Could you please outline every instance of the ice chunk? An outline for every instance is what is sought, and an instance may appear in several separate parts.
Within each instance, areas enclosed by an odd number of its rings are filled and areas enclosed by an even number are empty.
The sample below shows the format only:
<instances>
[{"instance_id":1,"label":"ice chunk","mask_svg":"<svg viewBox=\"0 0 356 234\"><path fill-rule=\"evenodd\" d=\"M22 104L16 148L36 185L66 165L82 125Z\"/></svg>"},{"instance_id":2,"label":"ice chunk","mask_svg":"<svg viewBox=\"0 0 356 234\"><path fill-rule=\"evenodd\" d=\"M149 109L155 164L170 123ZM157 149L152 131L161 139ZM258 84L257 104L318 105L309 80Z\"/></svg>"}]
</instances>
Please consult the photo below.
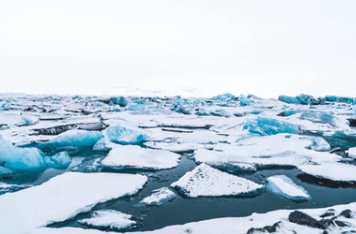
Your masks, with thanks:
<instances>
[{"instance_id":1,"label":"ice chunk","mask_svg":"<svg viewBox=\"0 0 356 234\"><path fill-rule=\"evenodd\" d=\"M330 102L339 102L352 104L356 104L356 98L348 97L334 96L329 95L325 96L324 100Z\"/></svg>"},{"instance_id":2,"label":"ice chunk","mask_svg":"<svg viewBox=\"0 0 356 234\"><path fill-rule=\"evenodd\" d=\"M9 177L11 177L14 173L15 172L7 168L0 166L0 178Z\"/></svg>"},{"instance_id":3,"label":"ice chunk","mask_svg":"<svg viewBox=\"0 0 356 234\"><path fill-rule=\"evenodd\" d=\"M87 158L86 158L78 165L72 168L71 167L71 171L80 172L99 172L102 167L101 162L104 157L105 156L96 156L95 154L95 156Z\"/></svg>"},{"instance_id":4,"label":"ice chunk","mask_svg":"<svg viewBox=\"0 0 356 234\"><path fill-rule=\"evenodd\" d=\"M231 175L213 168L205 164L201 164L192 171L188 172L182 177L178 181L174 182L171 186L179 191L188 197L213 196L245 196L255 194L264 187L249 180L239 177Z\"/></svg>"},{"instance_id":5,"label":"ice chunk","mask_svg":"<svg viewBox=\"0 0 356 234\"><path fill-rule=\"evenodd\" d=\"M348 152L348 156L352 158L356 159L356 147L352 148L351 148L346 152Z\"/></svg>"},{"instance_id":6,"label":"ice chunk","mask_svg":"<svg viewBox=\"0 0 356 234\"><path fill-rule=\"evenodd\" d=\"M114 125L116 126L111 126L106 129L107 136L108 136L111 141L116 143L125 145L130 144L137 144L141 142L148 140L148 136L139 129L131 128L126 126L120 125Z\"/></svg>"},{"instance_id":7,"label":"ice chunk","mask_svg":"<svg viewBox=\"0 0 356 234\"><path fill-rule=\"evenodd\" d=\"M230 93L226 93L224 94L218 95L211 98L210 99L210 100L217 101L226 101L230 100L235 99L235 96Z\"/></svg>"},{"instance_id":8,"label":"ice chunk","mask_svg":"<svg viewBox=\"0 0 356 234\"><path fill-rule=\"evenodd\" d=\"M108 167L116 169L122 169L127 168L140 169L155 170L167 169L175 167L179 164L180 155L168 151L162 150L145 149L138 146L128 145L124 146L120 145L115 148L109 152L108 156L102 161L102 165Z\"/></svg>"},{"instance_id":9,"label":"ice chunk","mask_svg":"<svg viewBox=\"0 0 356 234\"><path fill-rule=\"evenodd\" d=\"M344 121L338 118L333 115L326 113L321 113L312 111L310 112L304 112L300 115L300 119L307 120L317 123L325 123L330 125L334 127L347 128L348 128L348 126L345 119L345 121Z\"/></svg>"},{"instance_id":10,"label":"ice chunk","mask_svg":"<svg viewBox=\"0 0 356 234\"><path fill-rule=\"evenodd\" d=\"M156 206L161 206L161 205L170 201L176 198L176 194L170 190L166 187L162 187L162 188L151 191L154 193L150 196L145 198L141 201L142 204Z\"/></svg>"},{"instance_id":11,"label":"ice chunk","mask_svg":"<svg viewBox=\"0 0 356 234\"><path fill-rule=\"evenodd\" d=\"M315 99L314 97L310 95L300 94L300 95L296 97L292 97L284 95L279 96L279 100L286 103L293 104L313 105L315 105L320 104L320 100Z\"/></svg>"},{"instance_id":12,"label":"ice chunk","mask_svg":"<svg viewBox=\"0 0 356 234\"><path fill-rule=\"evenodd\" d=\"M73 146L76 147L87 147L95 145L96 142L104 136L101 132L91 131L73 130L69 130L48 141L49 142L41 142L34 145L38 148L43 149L47 149L60 148Z\"/></svg>"},{"instance_id":13,"label":"ice chunk","mask_svg":"<svg viewBox=\"0 0 356 234\"><path fill-rule=\"evenodd\" d=\"M291 104L299 104L299 101L297 97L292 97L284 95L280 95L278 99L280 101Z\"/></svg>"},{"instance_id":14,"label":"ice chunk","mask_svg":"<svg viewBox=\"0 0 356 234\"><path fill-rule=\"evenodd\" d=\"M79 220L78 222L82 224L84 224L91 227L103 229L107 228L113 231L127 231L133 228L137 225L136 221L132 220L131 221L132 215L127 214L114 210L99 210L97 211L92 212L91 217L91 218Z\"/></svg>"},{"instance_id":15,"label":"ice chunk","mask_svg":"<svg viewBox=\"0 0 356 234\"><path fill-rule=\"evenodd\" d=\"M39 123L39 116L27 115L22 115L22 119L20 123L17 124L17 126L27 126L34 125L38 123Z\"/></svg>"},{"instance_id":16,"label":"ice chunk","mask_svg":"<svg viewBox=\"0 0 356 234\"><path fill-rule=\"evenodd\" d=\"M120 106L121 107L126 107L128 103L128 101L125 97L119 96L121 97L115 97L111 98L111 101L115 104Z\"/></svg>"},{"instance_id":17,"label":"ice chunk","mask_svg":"<svg viewBox=\"0 0 356 234\"><path fill-rule=\"evenodd\" d=\"M68 172L55 177L41 185L32 187L15 193L0 196L0 217L1 223L0 234L25 233L34 228L43 226L55 222L63 221L72 217L82 212L87 212L98 203L137 193L143 187L147 180L147 177L139 175L107 173L80 173Z\"/></svg>"},{"instance_id":18,"label":"ice chunk","mask_svg":"<svg viewBox=\"0 0 356 234\"><path fill-rule=\"evenodd\" d=\"M45 155L39 149L35 148L20 148L13 146L10 142L3 140L0 135L0 163L2 162L4 163L4 167L8 168L12 170L34 170L42 168L45 166L44 157Z\"/></svg>"},{"instance_id":19,"label":"ice chunk","mask_svg":"<svg viewBox=\"0 0 356 234\"><path fill-rule=\"evenodd\" d=\"M45 156L44 159L45 162L48 167L50 167L58 169L65 169L71 164L72 160L70 156L67 152L61 152L57 154L52 156Z\"/></svg>"},{"instance_id":20,"label":"ice chunk","mask_svg":"<svg viewBox=\"0 0 356 234\"><path fill-rule=\"evenodd\" d=\"M299 166L299 169L305 173L316 177L319 177L334 181L349 182L356 182L356 166L342 163L323 163L325 164L317 165L305 165Z\"/></svg>"},{"instance_id":21,"label":"ice chunk","mask_svg":"<svg viewBox=\"0 0 356 234\"><path fill-rule=\"evenodd\" d=\"M240 104L241 106L245 106L253 104L254 102L246 97L246 96L241 94L239 98Z\"/></svg>"},{"instance_id":22,"label":"ice chunk","mask_svg":"<svg viewBox=\"0 0 356 234\"><path fill-rule=\"evenodd\" d=\"M272 135L280 133L284 133L299 134L299 127L296 125L286 122L275 119L270 118L258 117L260 118L252 119L248 119L245 123L243 127L244 130L248 130L249 132L258 134L263 135Z\"/></svg>"},{"instance_id":23,"label":"ice chunk","mask_svg":"<svg viewBox=\"0 0 356 234\"><path fill-rule=\"evenodd\" d=\"M292 200L297 201L303 201L308 200L311 198L307 191L302 187L297 185L288 177L284 175L275 175L277 176L272 176L267 178L268 184L267 183L267 188L271 190L273 192L280 195Z\"/></svg>"}]
</instances>

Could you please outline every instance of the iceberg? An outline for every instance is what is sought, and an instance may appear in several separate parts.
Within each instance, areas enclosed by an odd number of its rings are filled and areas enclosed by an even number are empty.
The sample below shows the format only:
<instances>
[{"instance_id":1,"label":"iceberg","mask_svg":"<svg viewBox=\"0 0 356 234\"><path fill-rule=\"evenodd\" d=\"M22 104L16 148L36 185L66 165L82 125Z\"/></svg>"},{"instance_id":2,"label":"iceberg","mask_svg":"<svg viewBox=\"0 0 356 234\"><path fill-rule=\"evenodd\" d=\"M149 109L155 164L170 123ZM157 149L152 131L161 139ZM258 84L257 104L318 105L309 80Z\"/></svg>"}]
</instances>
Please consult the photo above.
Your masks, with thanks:
<instances>
[{"instance_id":1,"label":"iceberg","mask_svg":"<svg viewBox=\"0 0 356 234\"><path fill-rule=\"evenodd\" d=\"M111 126L106 129L106 133L109 138L111 141L116 143L125 145L132 144L138 144L138 143L146 141L149 137L144 133L138 129L131 128L126 126L118 125L114 125L116 126Z\"/></svg>"},{"instance_id":2,"label":"iceberg","mask_svg":"<svg viewBox=\"0 0 356 234\"><path fill-rule=\"evenodd\" d=\"M299 104L299 101L297 97L292 97L284 95L280 95L278 99L280 101L291 104Z\"/></svg>"},{"instance_id":3,"label":"iceberg","mask_svg":"<svg viewBox=\"0 0 356 234\"><path fill-rule=\"evenodd\" d=\"M275 134L282 133L299 134L300 131L298 126L293 124L275 119L270 118L258 117L260 118L246 120L246 121L243 127L244 130L248 130L249 132L254 133L261 135L273 135Z\"/></svg>"},{"instance_id":4,"label":"iceberg","mask_svg":"<svg viewBox=\"0 0 356 234\"><path fill-rule=\"evenodd\" d=\"M34 125L39 123L39 119L41 119L37 116L27 115L22 115L22 119L20 123L19 123L16 125L20 127L23 126L29 126Z\"/></svg>"},{"instance_id":5,"label":"iceberg","mask_svg":"<svg viewBox=\"0 0 356 234\"><path fill-rule=\"evenodd\" d=\"M45 226L51 223L63 221L73 217L80 213L89 211L98 203L137 193L144 185L147 181L147 177L139 175L106 173L82 173L68 172L61 175L57 176L38 186L36 186L10 194L5 194L0 197L0 217L1 223L0 234L11 234L26 233L30 230L39 227Z\"/></svg>"},{"instance_id":6,"label":"iceberg","mask_svg":"<svg viewBox=\"0 0 356 234\"><path fill-rule=\"evenodd\" d=\"M108 167L115 169L136 169L155 170L159 170L172 168L177 167L179 163L180 155L178 154L163 150L158 150L148 149L142 148L138 146L130 145L122 146L124 145L119 145L109 152L108 156L102 161L102 165Z\"/></svg>"},{"instance_id":7,"label":"iceberg","mask_svg":"<svg viewBox=\"0 0 356 234\"><path fill-rule=\"evenodd\" d=\"M148 197L145 198L139 203L152 206L161 206L161 205L170 201L176 198L176 194L170 190L166 187L165 187L151 191L154 193Z\"/></svg>"},{"instance_id":8,"label":"iceberg","mask_svg":"<svg viewBox=\"0 0 356 234\"><path fill-rule=\"evenodd\" d=\"M321 113L312 111L308 112L304 112L301 114L299 118L304 120L308 120L312 122L319 123L323 123L331 125L329 126L344 128L348 128L346 121L347 120L343 121L333 115L325 113Z\"/></svg>"},{"instance_id":9,"label":"iceberg","mask_svg":"<svg viewBox=\"0 0 356 234\"><path fill-rule=\"evenodd\" d=\"M83 219L78 221L79 223L87 225L87 226L101 229L105 229L107 228L111 230L112 231L127 231L133 228L137 225L136 221L132 220L131 221L132 215L126 214L119 211L113 210L99 210L91 213L91 217L87 219Z\"/></svg>"},{"instance_id":10,"label":"iceberg","mask_svg":"<svg viewBox=\"0 0 356 234\"><path fill-rule=\"evenodd\" d=\"M325 164L315 165L303 165L298 167L300 170L307 174L311 175L315 177L322 178L334 181L345 182L356 182L356 166L342 163L323 163Z\"/></svg>"},{"instance_id":11,"label":"iceberg","mask_svg":"<svg viewBox=\"0 0 356 234\"><path fill-rule=\"evenodd\" d=\"M42 169L45 165L44 157L47 156L37 148L21 148L13 146L10 142L3 140L0 135L0 163L6 168L13 170L33 170Z\"/></svg>"},{"instance_id":12,"label":"iceberg","mask_svg":"<svg viewBox=\"0 0 356 234\"><path fill-rule=\"evenodd\" d=\"M328 96L324 96L326 97L322 99L325 101L332 102L338 102L352 104L356 104L356 98L348 97L344 97L338 96L326 95Z\"/></svg>"},{"instance_id":13,"label":"iceberg","mask_svg":"<svg viewBox=\"0 0 356 234\"><path fill-rule=\"evenodd\" d=\"M119 105L121 107L126 107L128 103L128 101L125 97L119 96L121 97L112 97L111 100L114 104Z\"/></svg>"},{"instance_id":14,"label":"iceberg","mask_svg":"<svg viewBox=\"0 0 356 234\"><path fill-rule=\"evenodd\" d=\"M0 166L0 178L9 177L13 176L13 175L15 172L9 169L2 166Z\"/></svg>"},{"instance_id":15,"label":"iceberg","mask_svg":"<svg viewBox=\"0 0 356 234\"><path fill-rule=\"evenodd\" d=\"M223 172L213 168L205 164L201 164L192 171L188 172L182 177L177 181L171 184L171 187L175 188L181 193L188 197L194 198L204 196L214 197L217 196L243 196L256 195L264 187L252 181Z\"/></svg>"},{"instance_id":16,"label":"iceberg","mask_svg":"<svg viewBox=\"0 0 356 234\"><path fill-rule=\"evenodd\" d=\"M226 93L224 94L218 95L210 98L210 100L215 101L228 101L236 98L235 96L230 93Z\"/></svg>"},{"instance_id":17,"label":"iceberg","mask_svg":"<svg viewBox=\"0 0 356 234\"><path fill-rule=\"evenodd\" d=\"M298 201L305 201L311 199L311 197L306 190L302 187L297 185L288 177L284 175L275 175L277 176L272 176L267 178L267 188L271 191L277 194L287 198L291 200Z\"/></svg>"}]
</instances>

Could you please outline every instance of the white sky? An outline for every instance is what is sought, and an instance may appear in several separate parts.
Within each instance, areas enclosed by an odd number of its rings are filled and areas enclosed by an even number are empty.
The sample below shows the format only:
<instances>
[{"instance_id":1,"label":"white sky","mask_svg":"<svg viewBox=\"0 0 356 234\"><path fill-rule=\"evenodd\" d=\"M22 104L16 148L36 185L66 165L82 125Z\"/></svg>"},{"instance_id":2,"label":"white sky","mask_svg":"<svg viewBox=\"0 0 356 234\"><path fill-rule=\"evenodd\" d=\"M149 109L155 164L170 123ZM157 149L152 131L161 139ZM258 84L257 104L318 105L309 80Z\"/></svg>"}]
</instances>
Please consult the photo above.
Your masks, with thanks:
<instances>
[{"instance_id":1,"label":"white sky","mask_svg":"<svg viewBox=\"0 0 356 234\"><path fill-rule=\"evenodd\" d=\"M302 93L308 93L316 96L330 94L356 96L356 0L195 0L59 0L0 0L0 92L106 94L120 94L124 91L133 91L137 88L150 90L157 89L170 94L177 94L184 88L198 89L196 93L210 95L218 93L229 92L237 95L250 93L264 97L276 97L280 94L296 95Z\"/></svg>"}]
</instances>

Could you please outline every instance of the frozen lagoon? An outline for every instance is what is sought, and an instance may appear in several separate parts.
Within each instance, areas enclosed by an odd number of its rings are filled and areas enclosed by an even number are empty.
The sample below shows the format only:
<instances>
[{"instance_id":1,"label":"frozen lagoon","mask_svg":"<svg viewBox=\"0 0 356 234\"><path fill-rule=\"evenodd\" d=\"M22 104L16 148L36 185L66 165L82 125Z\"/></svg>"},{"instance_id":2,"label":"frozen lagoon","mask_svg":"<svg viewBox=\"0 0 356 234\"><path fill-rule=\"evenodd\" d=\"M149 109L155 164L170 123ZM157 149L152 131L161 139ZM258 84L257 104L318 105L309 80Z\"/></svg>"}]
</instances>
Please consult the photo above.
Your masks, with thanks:
<instances>
[{"instance_id":1,"label":"frozen lagoon","mask_svg":"<svg viewBox=\"0 0 356 234\"><path fill-rule=\"evenodd\" d=\"M133 231L155 230L166 226L224 217L240 217L282 209L318 208L354 202L355 187L353 183L338 185L338 181L333 181L332 171L325 177L324 173L309 173L315 168L317 172L318 166L346 164L352 176L352 169L355 165L354 157L347 150L354 147L353 139L355 132L350 120L354 118L353 103L329 103L321 105L304 105L286 104L276 100L251 98L253 102L243 101L243 105L234 97L226 95L212 99L148 98L129 98L125 107L113 108L115 103L96 97L50 97L39 99L37 104L49 109L52 113L33 111L32 115L38 116L39 122L34 121L25 126L21 123L22 119L4 122L0 133L5 141L12 143L11 151L21 152L22 148L37 148L42 151L45 157L52 157L62 152L68 152L72 160L68 168L51 168L45 164L42 168L19 170L7 168L7 158L0 158L4 173L0 180L9 188L10 184L25 185L20 192L9 189L0 198L5 196L9 199L32 188L43 188L49 179L58 177L71 171L76 171L94 174L140 174L148 177L148 181L136 195L100 202L92 208L61 222L57 220L47 220L51 228L76 227L88 230L89 226L80 223L79 220L90 218L90 212L104 210L116 210L133 216L138 225ZM308 201L296 202L280 196L265 189L252 196L244 197L226 194L222 197L212 193L206 197L188 198L170 185L178 181L188 172L193 170L202 162L210 162L210 166L225 173L247 179L265 187L268 176L285 175L307 191L311 197ZM142 152L162 149L180 154L180 162L174 157L167 160L170 154L165 153L157 157L151 153L147 153L153 159L146 161L151 167L108 167L102 162L112 150L122 149L119 157L130 157L129 144L140 148ZM152 191L166 186L175 194L176 198L157 207L139 205L143 199L150 196ZM18 115L34 103L30 99L13 97L4 97L10 104L0 112L5 116ZM133 163L141 165L140 158L146 154L141 152L138 159L130 158ZM294 114L282 117L280 113L292 110ZM213 153L214 157L205 158L204 151ZM333 118L319 118L324 115L313 113L326 113ZM92 149L99 142L101 151ZM182 108L194 108L190 111L182 113ZM204 173L198 181L205 181ZM311 113L306 120L304 112ZM248 170L236 170L248 166ZM125 126L124 130L116 126ZM13 211L22 212L20 208ZM66 203L58 205L66 207ZM107 132L109 126L114 126Z\"/></svg>"}]
</instances>

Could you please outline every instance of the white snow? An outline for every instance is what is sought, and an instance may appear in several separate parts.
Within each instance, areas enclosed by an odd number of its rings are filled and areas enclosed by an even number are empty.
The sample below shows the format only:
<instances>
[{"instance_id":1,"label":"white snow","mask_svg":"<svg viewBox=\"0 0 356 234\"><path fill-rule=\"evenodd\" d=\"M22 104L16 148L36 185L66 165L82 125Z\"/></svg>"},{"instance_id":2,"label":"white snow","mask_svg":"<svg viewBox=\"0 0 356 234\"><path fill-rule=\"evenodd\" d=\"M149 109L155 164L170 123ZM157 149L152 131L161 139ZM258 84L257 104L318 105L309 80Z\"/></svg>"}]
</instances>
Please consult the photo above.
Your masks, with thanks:
<instances>
[{"instance_id":1,"label":"white snow","mask_svg":"<svg viewBox=\"0 0 356 234\"><path fill-rule=\"evenodd\" d=\"M163 150L159 150L147 149L132 145L119 145L111 150L106 158L102 161L102 165L107 167L119 169L125 168L146 169L159 170L163 169L167 169L175 167L179 164L180 155L167 151Z\"/></svg>"},{"instance_id":2,"label":"white snow","mask_svg":"<svg viewBox=\"0 0 356 234\"><path fill-rule=\"evenodd\" d=\"M311 175L335 181L343 181L356 182L356 166L342 163L324 163L326 164L316 165L307 165L299 166L299 169L308 174Z\"/></svg>"},{"instance_id":3,"label":"white snow","mask_svg":"<svg viewBox=\"0 0 356 234\"><path fill-rule=\"evenodd\" d=\"M92 212L92 213L90 218L86 219L79 220L78 222L85 225L96 228L108 228L113 231L120 231L124 229L128 229L136 225L136 221L130 220L132 216L128 214L123 213L119 211L113 210L99 210Z\"/></svg>"},{"instance_id":4,"label":"white snow","mask_svg":"<svg viewBox=\"0 0 356 234\"><path fill-rule=\"evenodd\" d=\"M205 164L201 164L192 171L188 172L182 177L177 181L171 184L171 186L177 189L184 194L189 197L210 196L243 196L248 195L264 187L263 186L255 183L255 182L239 177L231 175L213 168Z\"/></svg>"},{"instance_id":5,"label":"white snow","mask_svg":"<svg viewBox=\"0 0 356 234\"><path fill-rule=\"evenodd\" d=\"M147 177L139 175L102 173L78 173L70 172L58 176L39 186L32 187L21 191L0 196L0 217L1 223L0 234L13 234L23 233L33 228L40 227L58 221L63 221L80 213L89 211L95 204L128 195L136 194L147 181Z\"/></svg>"},{"instance_id":6,"label":"white snow","mask_svg":"<svg viewBox=\"0 0 356 234\"><path fill-rule=\"evenodd\" d=\"M348 156L352 158L356 159L356 147L352 147L354 148L350 148L347 152L348 152Z\"/></svg>"},{"instance_id":7,"label":"white snow","mask_svg":"<svg viewBox=\"0 0 356 234\"><path fill-rule=\"evenodd\" d=\"M325 148L325 144L324 141L316 141L309 137L285 134L277 134L277 135L258 137L252 137L240 140L236 143L232 144L222 144L220 143L215 146L213 151L202 149L198 149L195 153L194 157L197 162L202 162L213 165L216 165L228 163L247 163L252 164L258 167L269 166L296 166L310 164L329 162L336 162L340 160L340 156L326 152L317 152L313 150L305 149L309 147ZM319 142L321 142L323 146L317 147Z\"/></svg>"},{"instance_id":8,"label":"white snow","mask_svg":"<svg viewBox=\"0 0 356 234\"><path fill-rule=\"evenodd\" d=\"M147 205L152 205L159 206L174 199L176 196L177 195L166 187L162 187L162 188L151 191L154 193L148 197L145 198L140 202Z\"/></svg>"},{"instance_id":9,"label":"white snow","mask_svg":"<svg viewBox=\"0 0 356 234\"><path fill-rule=\"evenodd\" d=\"M275 193L285 197L292 200L299 201L308 200L311 198L307 191L302 187L295 184L291 179L284 175L275 175L277 176L272 176L267 178L268 183L267 186L271 191Z\"/></svg>"}]
</instances>

